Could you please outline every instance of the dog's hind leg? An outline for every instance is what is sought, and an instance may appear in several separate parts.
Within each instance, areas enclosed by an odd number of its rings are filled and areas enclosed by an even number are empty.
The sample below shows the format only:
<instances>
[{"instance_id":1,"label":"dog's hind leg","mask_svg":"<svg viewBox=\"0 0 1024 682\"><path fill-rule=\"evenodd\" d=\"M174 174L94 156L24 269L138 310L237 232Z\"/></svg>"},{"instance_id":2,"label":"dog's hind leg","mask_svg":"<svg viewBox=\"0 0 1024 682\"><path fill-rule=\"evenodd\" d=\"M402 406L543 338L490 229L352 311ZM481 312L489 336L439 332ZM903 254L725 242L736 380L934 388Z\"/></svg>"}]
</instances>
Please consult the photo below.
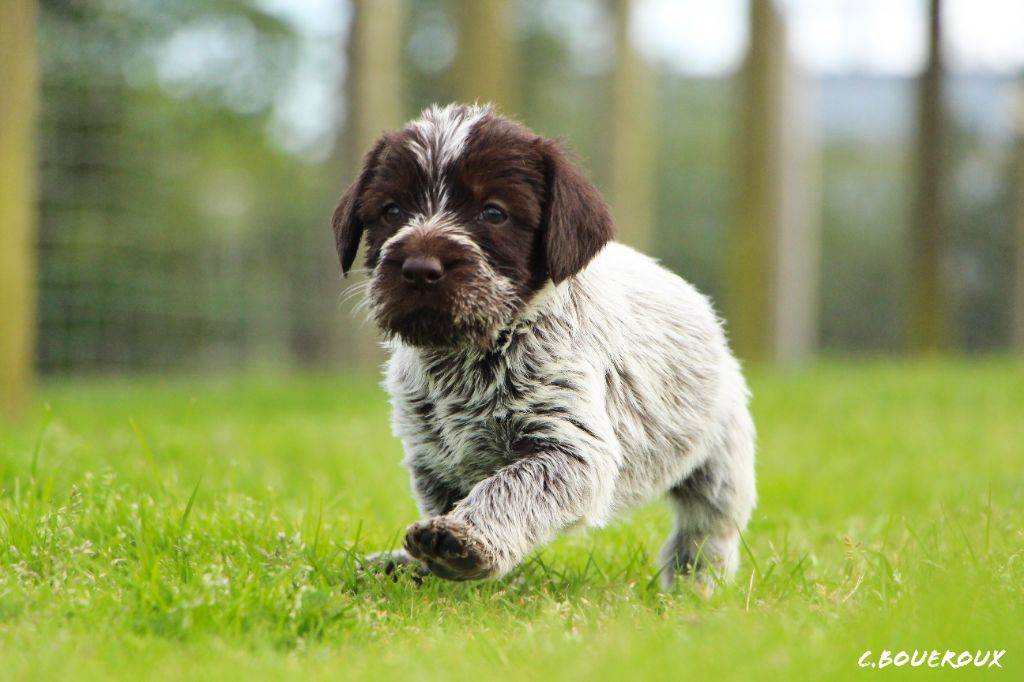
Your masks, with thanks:
<instances>
[{"instance_id":1,"label":"dog's hind leg","mask_svg":"<svg viewBox=\"0 0 1024 682\"><path fill-rule=\"evenodd\" d=\"M728 424L707 460L671 489L667 495L676 515L674 529L660 552L660 567L663 584L670 587L678 575L692 575L709 591L716 582L730 580L738 569L740 534L745 528L756 502L754 471L754 430L749 416L745 410Z\"/></svg>"}]
</instances>

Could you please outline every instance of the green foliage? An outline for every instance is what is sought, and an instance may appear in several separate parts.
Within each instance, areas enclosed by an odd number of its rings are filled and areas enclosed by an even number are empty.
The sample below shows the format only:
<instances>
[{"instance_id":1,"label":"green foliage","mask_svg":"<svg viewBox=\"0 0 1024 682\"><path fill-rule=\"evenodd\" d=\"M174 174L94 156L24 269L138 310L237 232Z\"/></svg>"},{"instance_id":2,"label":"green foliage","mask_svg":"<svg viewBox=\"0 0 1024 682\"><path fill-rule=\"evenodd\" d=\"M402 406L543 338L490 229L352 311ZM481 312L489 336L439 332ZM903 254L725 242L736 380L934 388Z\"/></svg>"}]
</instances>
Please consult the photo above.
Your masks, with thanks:
<instances>
[{"instance_id":1,"label":"green foliage","mask_svg":"<svg viewBox=\"0 0 1024 682\"><path fill-rule=\"evenodd\" d=\"M1019 615L1024 607L1024 480L1020 465L1024 403L1024 366L997 361L970 364L828 365L803 371L760 373L754 377L761 501L746 537L747 552L737 582L704 601L685 585L668 593L657 588L652 560L670 523L665 508L653 504L606 530L569 534L505 579L485 584L422 583L358 573L355 557L368 550L395 546L415 512L396 442L388 436L386 398L370 379L103 380L47 383L31 424L0 432L0 667L8 679L359 679L368 677L511 679L740 679L853 677L862 652L907 649L1008 649L1003 662L1008 679L1021 672Z\"/></svg>"}]
</instances>

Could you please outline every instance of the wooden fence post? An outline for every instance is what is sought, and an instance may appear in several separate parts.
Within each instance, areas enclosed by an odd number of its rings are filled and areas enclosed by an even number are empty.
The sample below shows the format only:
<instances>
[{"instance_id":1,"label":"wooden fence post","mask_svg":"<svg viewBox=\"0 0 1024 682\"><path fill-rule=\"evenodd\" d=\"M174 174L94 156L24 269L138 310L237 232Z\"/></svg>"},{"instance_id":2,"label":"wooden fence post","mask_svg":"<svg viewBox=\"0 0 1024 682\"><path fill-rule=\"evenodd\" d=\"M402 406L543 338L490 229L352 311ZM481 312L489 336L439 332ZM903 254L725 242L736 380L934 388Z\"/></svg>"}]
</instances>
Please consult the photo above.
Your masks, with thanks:
<instances>
[{"instance_id":1,"label":"wooden fence post","mask_svg":"<svg viewBox=\"0 0 1024 682\"><path fill-rule=\"evenodd\" d=\"M458 50L454 68L456 97L464 103L487 102L495 104L500 112L512 116L518 116L520 104L519 89L520 75L513 13L518 3L505 0L459 0L454 4L458 14Z\"/></svg>"},{"instance_id":2,"label":"wooden fence post","mask_svg":"<svg viewBox=\"0 0 1024 682\"><path fill-rule=\"evenodd\" d=\"M820 202L815 127L808 96L809 83L788 59L784 22L772 0L750 0L750 45L743 74L736 193L736 215L726 244L726 312L731 340L738 355L746 361L797 361L808 357L817 347L817 326Z\"/></svg>"},{"instance_id":3,"label":"wooden fence post","mask_svg":"<svg viewBox=\"0 0 1024 682\"><path fill-rule=\"evenodd\" d=\"M917 166L917 186L910 237L910 286L908 339L912 350L918 353L934 353L949 349L951 331L948 293L942 267L945 250L947 214L946 207L946 158L945 109L943 79L941 0L930 0L928 18L928 54L918 91L918 128L915 158Z\"/></svg>"},{"instance_id":4,"label":"wooden fence post","mask_svg":"<svg viewBox=\"0 0 1024 682\"><path fill-rule=\"evenodd\" d=\"M1013 346L1019 353L1024 353L1024 75L1018 81L1014 114L1015 128L1014 156L1013 167L1014 177L1012 190L1014 198L1014 265L1013 269L1014 289L1012 306Z\"/></svg>"},{"instance_id":5,"label":"wooden fence post","mask_svg":"<svg viewBox=\"0 0 1024 682\"><path fill-rule=\"evenodd\" d=\"M12 419L20 415L27 405L33 380L35 333L35 294L36 278L34 246L36 227L36 139L38 104L38 61L36 51L36 0L3 0L0 4L0 82L3 88L0 110L0 415Z\"/></svg>"},{"instance_id":6,"label":"wooden fence post","mask_svg":"<svg viewBox=\"0 0 1024 682\"><path fill-rule=\"evenodd\" d=\"M656 117L655 105L656 71L638 54L631 40L632 13L635 5L634 0L614 0L615 42L615 62L612 77L611 123L610 130L611 155L608 159L609 197L618 230L618 240L648 252L654 248L656 187L655 156L655 135Z\"/></svg>"},{"instance_id":7,"label":"wooden fence post","mask_svg":"<svg viewBox=\"0 0 1024 682\"><path fill-rule=\"evenodd\" d=\"M402 103L405 17L406 9L404 0L356 0L350 37L348 86L346 99L351 153L349 178L355 179L363 157L383 131L397 128L403 123L404 115ZM378 342L376 330L363 310L361 296L350 298L345 310L350 331L348 337L353 367L363 371L372 371L384 361L385 355ZM346 288L356 285L365 279L360 259L345 284Z\"/></svg>"}]
</instances>

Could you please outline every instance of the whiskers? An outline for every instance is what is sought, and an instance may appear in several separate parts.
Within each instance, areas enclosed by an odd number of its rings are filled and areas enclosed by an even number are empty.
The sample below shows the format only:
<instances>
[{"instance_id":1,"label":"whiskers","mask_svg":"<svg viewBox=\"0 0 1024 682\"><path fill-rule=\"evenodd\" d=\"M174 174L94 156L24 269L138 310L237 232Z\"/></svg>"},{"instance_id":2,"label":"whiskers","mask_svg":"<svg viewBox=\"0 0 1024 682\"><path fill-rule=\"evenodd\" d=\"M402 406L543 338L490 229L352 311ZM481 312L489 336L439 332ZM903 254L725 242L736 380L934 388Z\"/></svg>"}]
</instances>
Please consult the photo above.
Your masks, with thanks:
<instances>
[{"instance_id":1,"label":"whiskers","mask_svg":"<svg viewBox=\"0 0 1024 682\"><path fill-rule=\"evenodd\" d=\"M373 282L369 275L370 271L365 268L351 270L356 276L356 280L343 289L338 299L338 306L351 309L353 316L359 317L365 322L371 319L369 307L370 303L370 290Z\"/></svg>"}]
</instances>

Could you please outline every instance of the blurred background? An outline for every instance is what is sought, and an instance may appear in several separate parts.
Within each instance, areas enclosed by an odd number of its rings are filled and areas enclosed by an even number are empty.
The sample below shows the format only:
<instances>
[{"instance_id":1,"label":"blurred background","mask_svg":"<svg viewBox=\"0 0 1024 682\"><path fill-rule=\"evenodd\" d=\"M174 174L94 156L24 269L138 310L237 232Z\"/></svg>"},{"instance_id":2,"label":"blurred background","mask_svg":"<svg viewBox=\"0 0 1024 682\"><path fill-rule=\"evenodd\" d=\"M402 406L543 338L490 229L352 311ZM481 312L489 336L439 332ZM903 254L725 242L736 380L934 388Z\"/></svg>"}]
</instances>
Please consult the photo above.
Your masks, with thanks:
<instances>
[{"instance_id":1,"label":"blurred background","mask_svg":"<svg viewBox=\"0 0 1024 682\"><path fill-rule=\"evenodd\" d=\"M716 299L740 355L750 362L794 363L818 356L1006 353L1024 346L1024 4L1007 0L316 0L0 0L0 385L5 411L17 413L37 375L326 368L370 371L382 359L371 326L342 294L355 280L341 280L327 219L373 138L435 102L489 100L541 133L562 138L574 149L617 216L621 240L651 253Z\"/></svg>"}]
</instances>

